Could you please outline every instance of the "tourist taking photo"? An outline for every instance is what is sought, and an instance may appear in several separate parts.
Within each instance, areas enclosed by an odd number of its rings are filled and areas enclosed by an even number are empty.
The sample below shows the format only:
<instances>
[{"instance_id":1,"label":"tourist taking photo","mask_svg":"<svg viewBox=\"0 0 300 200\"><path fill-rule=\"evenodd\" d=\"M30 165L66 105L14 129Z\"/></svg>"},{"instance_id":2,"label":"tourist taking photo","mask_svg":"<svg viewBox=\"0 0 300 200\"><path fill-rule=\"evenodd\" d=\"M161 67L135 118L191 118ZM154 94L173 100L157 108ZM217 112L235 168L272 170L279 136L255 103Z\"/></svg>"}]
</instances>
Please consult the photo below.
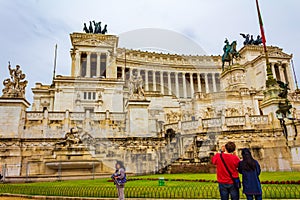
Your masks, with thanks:
<instances>
[{"instance_id":1,"label":"tourist taking photo","mask_svg":"<svg viewBox=\"0 0 300 200\"><path fill-rule=\"evenodd\" d=\"M223 147L221 151L221 152L216 154L212 159L212 163L217 166L217 179L219 186L219 190L221 198L221 200L228 200L230 195L232 200L238 200L239 198L239 190L240 186L238 170L238 165L240 161L238 157L235 152L236 148L236 144L232 142L228 142L225 146L225 150Z\"/></svg>"}]
</instances>

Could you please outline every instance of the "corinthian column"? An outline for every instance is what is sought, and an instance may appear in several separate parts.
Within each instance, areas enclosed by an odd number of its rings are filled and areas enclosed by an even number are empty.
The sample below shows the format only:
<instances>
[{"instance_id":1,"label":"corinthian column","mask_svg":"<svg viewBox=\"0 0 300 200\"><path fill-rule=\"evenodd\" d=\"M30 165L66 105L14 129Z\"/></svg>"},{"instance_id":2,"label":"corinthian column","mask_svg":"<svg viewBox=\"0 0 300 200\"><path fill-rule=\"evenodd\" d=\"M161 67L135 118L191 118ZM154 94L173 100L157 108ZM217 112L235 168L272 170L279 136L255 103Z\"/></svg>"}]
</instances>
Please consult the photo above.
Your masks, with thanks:
<instances>
[{"instance_id":1,"label":"corinthian column","mask_svg":"<svg viewBox=\"0 0 300 200\"><path fill-rule=\"evenodd\" d=\"M184 98L187 98L186 83L185 74L183 71L182 75L183 83L183 92Z\"/></svg>"},{"instance_id":2,"label":"corinthian column","mask_svg":"<svg viewBox=\"0 0 300 200\"><path fill-rule=\"evenodd\" d=\"M168 94L171 95L172 95L172 91L171 80L171 72L168 72L168 91L169 89Z\"/></svg>"},{"instance_id":3,"label":"corinthian column","mask_svg":"<svg viewBox=\"0 0 300 200\"><path fill-rule=\"evenodd\" d=\"M274 64L270 63L270 65L272 72L273 76L277 81L276 73L274 68Z\"/></svg>"},{"instance_id":4,"label":"corinthian column","mask_svg":"<svg viewBox=\"0 0 300 200\"><path fill-rule=\"evenodd\" d=\"M198 92L201 92L201 82L200 75L201 74L197 73L197 80L198 88Z\"/></svg>"},{"instance_id":5,"label":"corinthian column","mask_svg":"<svg viewBox=\"0 0 300 200\"><path fill-rule=\"evenodd\" d=\"M81 76L81 71L80 62L81 56L79 51L77 49L75 56L75 77L77 77Z\"/></svg>"},{"instance_id":6,"label":"corinthian column","mask_svg":"<svg viewBox=\"0 0 300 200\"><path fill-rule=\"evenodd\" d=\"M193 77L193 73L190 73L190 82L191 94L191 98L193 98L194 94L194 86Z\"/></svg>"},{"instance_id":7,"label":"corinthian column","mask_svg":"<svg viewBox=\"0 0 300 200\"><path fill-rule=\"evenodd\" d=\"M176 94L177 98L180 98L179 89L178 76L178 72L175 72L175 80Z\"/></svg>"},{"instance_id":8,"label":"corinthian column","mask_svg":"<svg viewBox=\"0 0 300 200\"><path fill-rule=\"evenodd\" d=\"M215 77L215 73L212 73L213 89L213 92L217 92L216 83Z\"/></svg>"},{"instance_id":9,"label":"corinthian column","mask_svg":"<svg viewBox=\"0 0 300 200\"><path fill-rule=\"evenodd\" d=\"M100 77L100 55L102 54L98 53L97 54L97 58L96 71L96 76L99 77Z\"/></svg>"},{"instance_id":10,"label":"corinthian column","mask_svg":"<svg viewBox=\"0 0 300 200\"><path fill-rule=\"evenodd\" d=\"M152 71L153 79L153 91L156 91L157 90L156 85L156 72L154 71Z\"/></svg>"},{"instance_id":11,"label":"corinthian column","mask_svg":"<svg viewBox=\"0 0 300 200\"><path fill-rule=\"evenodd\" d=\"M86 76L84 77L91 77L91 58L90 60L91 56L91 53L89 52L87 53L87 57L86 72Z\"/></svg>"},{"instance_id":12,"label":"corinthian column","mask_svg":"<svg viewBox=\"0 0 300 200\"><path fill-rule=\"evenodd\" d=\"M160 71L160 79L161 89L161 93L164 94L164 82L163 75L163 71Z\"/></svg>"},{"instance_id":13,"label":"corinthian column","mask_svg":"<svg viewBox=\"0 0 300 200\"><path fill-rule=\"evenodd\" d=\"M279 69L281 80L282 82L286 83L285 77L284 70L281 64L279 67Z\"/></svg>"},{"instance_id":14,"label":"corinthian column","mask_svg":"<svg viewBox=\"0 0 300 200\"><path fill-rule=\"evenodd\" d=\"M121 77L124 82L125 80L125 67L122 67L122 77Z\"/></svg>"},{"instance_id":15,"label":"corinthian column","mask_svg":"<svg viewBox=\"0 0 300 200\"><path fill-rule=\"evenodd\" d=\"M148 91L149 90L148 79L148 70L145 70L145 90Z\"/></svg>"},{"instance_id":16,"label":"corinthian column","mask_svg":"<svg viewBox=\"0 0 300 200\"><path fill-rule=\"evenodd\" d=\"M208 75L209 74L205 73L205 83L206 93L209 93L209 88L208 79Z\"/></svg>"}]
</instances>

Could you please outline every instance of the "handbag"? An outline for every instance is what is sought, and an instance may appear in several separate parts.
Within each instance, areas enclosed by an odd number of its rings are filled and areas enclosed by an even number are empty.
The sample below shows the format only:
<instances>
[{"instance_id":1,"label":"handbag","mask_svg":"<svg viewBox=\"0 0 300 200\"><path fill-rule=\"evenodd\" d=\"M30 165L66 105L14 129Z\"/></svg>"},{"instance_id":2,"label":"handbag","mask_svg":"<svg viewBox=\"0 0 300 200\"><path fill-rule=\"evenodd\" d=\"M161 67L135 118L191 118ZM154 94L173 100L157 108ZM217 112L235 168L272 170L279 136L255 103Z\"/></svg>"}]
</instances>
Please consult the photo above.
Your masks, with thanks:
<instances>
[{"instance_id":1,"label":"handbag","mask_svg":"<svg viewBox=\"0 0 300 200\"><path fill-rule=\"evenodd\" d=\"M233 182L233 184L235 188L240 189L241 187L241 183L239 177L238 178L234 178L231 173L228 167L225 162L223 156L222 158L222 154L221 152L220 157L221 159L226 169L226 170L230 176Z\"/></svg>"}]
</instances>

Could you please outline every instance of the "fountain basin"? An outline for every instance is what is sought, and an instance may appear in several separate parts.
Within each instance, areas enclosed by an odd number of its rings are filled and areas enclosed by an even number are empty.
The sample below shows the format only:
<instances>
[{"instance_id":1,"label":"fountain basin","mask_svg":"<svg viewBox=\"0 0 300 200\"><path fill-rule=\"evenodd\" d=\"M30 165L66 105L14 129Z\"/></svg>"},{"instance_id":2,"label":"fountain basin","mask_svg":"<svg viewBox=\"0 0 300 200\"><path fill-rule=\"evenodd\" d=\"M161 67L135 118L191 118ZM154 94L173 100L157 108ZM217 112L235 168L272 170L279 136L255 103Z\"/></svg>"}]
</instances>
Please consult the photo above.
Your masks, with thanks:
<instances>
[{"instance_id":1,"label":"fountain basin","mask_svg":"<svg viewBox=\"0 0 300 200\"><path fill-rule=\"evenodd\" d=\"M99 161L85 161L79 160L81 161L59 161L47 162L45 163L47 167L51 168L49 169L54 169L56 170L60 168L61 169L92 169L94 166L94 168L100 165L102 163Z\"/></svg>"}]
</instances>

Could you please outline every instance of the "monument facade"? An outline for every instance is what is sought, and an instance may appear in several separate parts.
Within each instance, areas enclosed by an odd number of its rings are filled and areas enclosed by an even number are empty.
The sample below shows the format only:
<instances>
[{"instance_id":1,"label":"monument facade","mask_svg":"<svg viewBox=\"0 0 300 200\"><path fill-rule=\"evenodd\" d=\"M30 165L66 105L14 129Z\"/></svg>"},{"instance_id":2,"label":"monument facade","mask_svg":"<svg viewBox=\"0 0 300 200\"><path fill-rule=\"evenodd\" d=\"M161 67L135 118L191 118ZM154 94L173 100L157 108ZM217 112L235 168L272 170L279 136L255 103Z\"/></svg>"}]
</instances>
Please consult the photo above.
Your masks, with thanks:
<instances>
[{"instance_id":1,"label":"monument facade","mask_svg":"<svg viewBox=\"0 0 300 200\"><path fill-rule=\"evenodd\" d=\"M285 120L284 128L276 116L279 102L284 101L274 93L268 100L265 95L269 91L266 85L266 64L262 46L255 44L248 44L235 51L233 63L222 63L222 56L192 56L160 53L118 48L118 36L101 33L101 25L94 22L98 26L95 33L86 27L86 33L70 33L72 45L70 55L72 59L71 72L68 76L57 75L51 85L36 83L33 91L33 101L31 106L25 99L24 93L27 82L23 80L25 76L18 66L15 70L9 67L11 78L4 80L3 94L0 100L0 156L7 177L31 175L38 176L55 176L60 172L72 175L90 173L92 169L97 173L111 172L116 160L122 160L126 164L128 172L139 173L148 173L170 171L182 165L208 165L210 156L229 140L236 142L239 154L242 148L249 147L254 156L261 164L263 170L268 171L300 170L300 137L300 96L295 86L290 63L292 56L286 53L279 47L269 46L268 49L272 72L275 79L290 85L287 97L292 106L290 115ZM224 54L228 50L224 46ZM287 130L285 135L283 129Z\"/></svg>"}]
</instances>

